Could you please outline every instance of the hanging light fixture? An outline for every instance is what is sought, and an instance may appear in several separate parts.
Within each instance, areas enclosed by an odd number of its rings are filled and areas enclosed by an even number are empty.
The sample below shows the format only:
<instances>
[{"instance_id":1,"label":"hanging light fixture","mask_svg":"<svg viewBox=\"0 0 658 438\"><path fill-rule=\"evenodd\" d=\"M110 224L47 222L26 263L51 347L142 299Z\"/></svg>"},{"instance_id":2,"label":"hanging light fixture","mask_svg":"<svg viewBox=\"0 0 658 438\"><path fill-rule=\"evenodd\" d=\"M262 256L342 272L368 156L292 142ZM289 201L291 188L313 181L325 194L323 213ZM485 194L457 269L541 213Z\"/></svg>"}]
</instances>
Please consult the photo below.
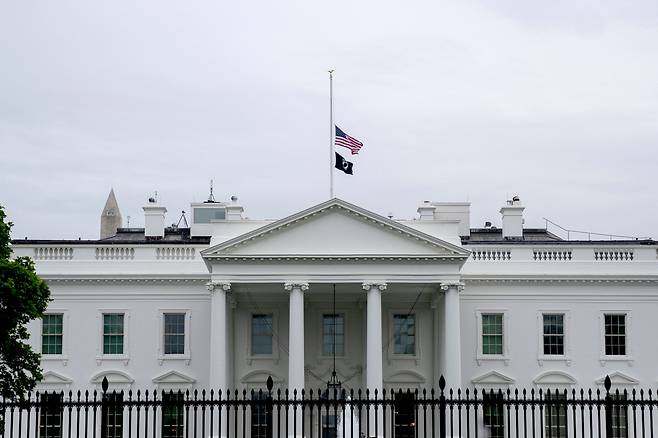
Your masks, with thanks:
<instances>
[{"instance_id":1,"label":"hanging light fixture","mask_svg":"<svg viewBox=\"0 0 658 438\"><path fill-rule=\"evenodd\" d=\"M330 399L334 398L337 399L342 397L342 383L338 379L336 369L336 322L337 318L336 307L336 285L333 283L333 303L332 326L332 350L333 362L332 373L330 379L327 383L327 398Z\"/></svg>"}]
</instances>

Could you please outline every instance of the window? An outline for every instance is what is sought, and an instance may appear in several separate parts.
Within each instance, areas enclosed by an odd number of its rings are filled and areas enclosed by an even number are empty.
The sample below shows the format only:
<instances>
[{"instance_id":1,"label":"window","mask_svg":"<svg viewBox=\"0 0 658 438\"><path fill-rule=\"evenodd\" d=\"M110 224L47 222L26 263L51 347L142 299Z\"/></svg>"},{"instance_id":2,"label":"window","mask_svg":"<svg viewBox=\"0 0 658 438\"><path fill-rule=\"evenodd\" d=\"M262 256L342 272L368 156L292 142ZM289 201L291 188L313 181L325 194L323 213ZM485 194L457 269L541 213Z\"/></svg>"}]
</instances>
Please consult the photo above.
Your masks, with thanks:
<instances>
[{"instance_id":1,"label":"window","mask_svg":"<svg viewBox=\"0 0 658 438\"><path fill-rule=\"evenodd\" d=\"M323 338L322 351L324 356L333 356L334 352L334 344L336 356L344 356L345 352L345 319L343 314L323 314Z\"/></svg>"},{"instance_id":2,"label":"window","mask_svg":"<svg viewBox=\"0 0 658 438\"><path fill-rule=\"evenodd\" d=\"M564 339L564 314L543 314L543 349L544 355L564 355L565 348Z\"/></svg>"},{"instance_id":3,"label":"window","mask_svg":"<svg viewBox=\"0 0 658 438\"><path fill-rule=\"evenodd\" d=\"M41 395L41 405L39 415L39 438L62 438L62 420L63 414L62 395L54 392L51 393L45 393Z\"/></svg>"},{"instance_id":4,"label":"window","mask_svg":"<svg viewBox=\"0 0 658 438\"><path fill-rule=\"evenodd\" d=\"M186 313L163 313L164 335L163 343L165 355L180 355L185 354L185 323Z\"/></svg>"},{"instance_id":5,"label":"window","mask_svg":"<svg viewBox=\"0 0 658 438\"><path fill-rule=\"evenodd\" d=\"M256 403L252 404L251 413L251 437L256 438L265 438L272 437L272 405L267 403L269 399L269 394L261 391L253 392L252 398Z\"/></svg>"},{"instance_id":6,"label":"window","mask_svg":"<svg viewBox=\"0 0 658 438\"><path fill-rule=\"evenodd\" d=\"M612 356L626 356L626 314L605 314L604 319L605 329L604 327L605 337L605 355Z\"/></svg>"},{"instance_id":7,"label":"window","mask_svg":"<svg viewBox=\"0 0 658 438\"><path fill-rule=\"evenodd\" d=\"M626 394L619 394L610 394L613 400L612 415L612 434L611 438L628 438L628 417L626 399ZM619 401L622 403L614 403L614 401Z\"/></svg>"},{"instance_id":8,"label":"window","mask_svg":"<svg viewBox=\"0 0 658 438\"><path fill-rule=\"evenodd\" d=\"M394 436L397 438L414 438L416 435L416 417L415 413L416 409L415 394L408 392L400 392L395 393L394 414Z\"/></svg>"},{"instance_id":9,"label":"window","mask_svg":"<svg viewBox=\"0 0 658 438\"><path fill-rule=\"evenodd\" d=\"M251 339L251 351L252 355L272 355L273 351L273 319L272 314L252 314Z\"/></svg>"},{"instance_id":10,"label":"window","mask_svg":"<svg viewBox=\"0 0 658 438\"><path fill-rule=\"evenodd\" d=\"M482 314L482 355L503 355L503 314L499 313L491 314Z\"/></svg>"},{"instance_id":11,"label":"window","mask_svg":"<svg viewBox=\"0 0 658 438\"><path fill-rule=\"evenodd\" d=\"M171 392L163 394L162 401L162 413L161 438L183 438L184 434L184 407L183 403L184 397L180 391L176 393Z\"/></svg>"},{"instance_id":12,"label":"window","mask_svg":"<svg viewBox=\"0 0 658 438\"><path fill-rule=\"evenodd\" d=\"M103 314L103 354L110 355L120 355L124 354L124 314L120 313L110 313L106 314Z\"/></svg>"},{"instance_id":13,"label":"window","mask_svg":"<svg viewBox=\"0 0 658 438\"><path fill-rule=\"evenodd\" d=\"M393 332L394 340L394 354L415 355L416 353L415 317L415 314L394 314L393 320L394 324L393 326L394 334Z\"/></svg>"},{"instance_id":14,"label":"window","mask_svg":"<svg viewBox=\"0 0 658 438\"><path fill-rule=\"evenodd\" d=\"M544 411L545 433L546 438L567 438L568 434L567 419L567 398L564 392L561 393L556 391L552 392L547 391L545 399L555 402L553 404L549 404L548 403Z\"/></svg>"},{"instance_id":15,"label":"window","mask_svg":"<svg viewBox=\"0 0 658 438\"><path fill-rule=\"evenodd\" d=\"M335 413L333 414L328 414L322 415L322 431L321 438L337 438L338 434L338 417Z\"/></svg>"},{"instance_id":16,"label":"window","mask_svg":"<svg viewBox=\"0 0 658 438\"><path fill-rule=\"evenodd\" d=\"M63 339L63 314L44 314L42 318L42 354L47 355L62 355Z\"/></svg>"},{"instance_id":17,"label":"window","mask_svg":"<svg viewBox=\"0 0 658 438\"><path fill-rule=\"evenodd\" d=\"M217 220L224 220L226 212L224 207L218 208L194 208L194 223L198 224L207 223L211 223Z\"/></svg>"},{"instance_id":18,"label":"window","mask_svg":"<svg viewBox=\"0 0 658 438\"><path fill-rule=\"evenodd\" d=\"M123 418L123 395L120 393L113 392L104 395L105 399L105 404L102 409L101 428L101 438L122 438Z\"/></svg>"},{"instance_id":19,"label":"window","mask_svg":"<svg viewBox=\"0 0 658 438\"><path fill-rule=\"evenodd\" d=\"M494 392L492 390L489 392L483 391L482 395L483 399L483 423L489 432L488 437L491 438L505 438L504 415L503 396L502 392Z\"/></svg>"}]
</instances>

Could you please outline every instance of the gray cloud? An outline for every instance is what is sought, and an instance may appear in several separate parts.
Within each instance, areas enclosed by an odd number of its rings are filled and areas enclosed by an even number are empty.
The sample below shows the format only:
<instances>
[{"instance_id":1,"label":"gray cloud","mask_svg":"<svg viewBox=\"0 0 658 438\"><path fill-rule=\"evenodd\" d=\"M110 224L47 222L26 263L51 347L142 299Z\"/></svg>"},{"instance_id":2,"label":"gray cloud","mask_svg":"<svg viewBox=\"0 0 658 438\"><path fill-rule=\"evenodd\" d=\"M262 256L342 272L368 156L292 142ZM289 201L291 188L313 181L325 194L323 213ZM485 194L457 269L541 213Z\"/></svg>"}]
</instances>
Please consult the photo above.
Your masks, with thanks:
<instances>
[{"instance_id":1,"label":"gray cloud","mask_svg":"<svg viewBox=\"0 0 658 438\"><path fill-rule=\"evenodd\" d=\"M541 226L546 216L568 227L621 234L655 236L658 121L658 7L655 2L563 1L542 4L523 2L336 2L317 4L305 2L132 2L92 3L72 0L54 3L4 2L0 7L0 199L16 224L14 236L38 238L97 237L99 215L110 187L114 187L124 216L132 215L131 225L142 224L141 206L149 193L157 189L173 223L191 201L204 199L211 177L222 197L238 194L250 217L279 217L327 198L327 67L336 68L336 122L367 144L356 161L355 177L336 176L337 195L381 213L410 218L422 199L473 201L473 225L498 219L498 209L508 194L519 193L527 205L527 225Z\"/></svg>"}]
</instances>

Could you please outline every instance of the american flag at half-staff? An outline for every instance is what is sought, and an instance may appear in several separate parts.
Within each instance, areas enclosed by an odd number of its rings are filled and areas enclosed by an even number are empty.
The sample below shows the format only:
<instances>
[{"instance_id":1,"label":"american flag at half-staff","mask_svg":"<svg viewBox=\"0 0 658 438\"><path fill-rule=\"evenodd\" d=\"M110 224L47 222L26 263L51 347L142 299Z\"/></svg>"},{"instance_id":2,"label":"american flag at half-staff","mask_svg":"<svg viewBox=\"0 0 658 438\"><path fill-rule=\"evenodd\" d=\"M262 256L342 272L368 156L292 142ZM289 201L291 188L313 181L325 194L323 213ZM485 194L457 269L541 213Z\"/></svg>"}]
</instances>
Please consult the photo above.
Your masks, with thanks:
<instances>
[{"instance_id":1,"label":"american flag at half-staff","mask_svg":"<svg viewBox=\"0 0 658 438\"><path fill-rule=\"evenodd\" d=\"M363 143L356 139L350 136L345 133L337 126L335 126L335 145L340 146L347 148L351 150L352 155L358 154L359 150L363 147Z\"/></svg>"}]
</instances>

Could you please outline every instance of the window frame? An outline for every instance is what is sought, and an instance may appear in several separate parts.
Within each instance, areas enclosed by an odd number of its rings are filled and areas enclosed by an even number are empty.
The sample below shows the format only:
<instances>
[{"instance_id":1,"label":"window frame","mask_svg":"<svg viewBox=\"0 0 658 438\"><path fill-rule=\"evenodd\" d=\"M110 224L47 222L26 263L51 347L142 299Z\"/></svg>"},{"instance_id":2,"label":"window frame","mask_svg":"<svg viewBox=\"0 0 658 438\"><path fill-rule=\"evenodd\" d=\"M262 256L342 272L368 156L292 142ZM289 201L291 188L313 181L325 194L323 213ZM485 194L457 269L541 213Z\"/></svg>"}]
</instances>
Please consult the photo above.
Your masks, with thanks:
<instances>
[{"instance_id":1,"label":"window frame","mask_svg":"<svg viewBox=\"0 0 658 438\"><path fill-rule=\"evenodd\" d=\"M414 360L418 366L421 356L421 343L420 316L423 312L416 309L411 312L410 313L408 308L404 309L400 308L395 308L388 311L388 339L390 340L386 348L389 361L394 360ZM414 315L415 321L415 354L395 354L395 315L399 315L401 314L410 314Z\"/></svg>"},{"instance_id":2,"label":"window frame","mask_svg":"<svg viewBox=\"0 0 658 438\"><path fill-rule=\"evenodd\" d=\"M39 402L39 412L37 420L37 429L35 432L36 438L62 438L64 429L64 396L59 392L53 391L43 393ZM58 425L56 426L49 425L47 418L50 414L51 417L56 415L59 419ZM49 402L42 400L45 398L49 398L51 397L60 399L56 402ZM45 408L49 406L55 407L59 409L55 413ZM47 432L53 429L57 430L60 433L51 435ZM46 433L42 433L42 426L43 428ZM46 422L42 421L45 416Z\"/></svg>"},{"instance_id":3,"label":"window frame","mask_svg":"<svg viewBox=\"0 0 658 438\"><path fill-rule=\"evenodd\" d=\"M41 356L41 361L61 361L64 366L67 365L69 358L68 351L69 329L70 324L69 321L69 309L49 308L44 313L44 315L53 314L62 314L62 354L44 354L42 350L43 334L43 319L39 318L38 326L39 336L38 344L35 349Z\"/></svg>"},{"instance_id":4,"label":"window frame","mask_svg":"<svg viewBox=\"0 0 658 438\"><path fill-rule=\"evenodd\" d=\"M477 339L476 344L477 348L476 353L476 361L479 366L482 361L503 361L505 365L509 365L510 357L510 350L508 338L510 332L509 327L509 313L508 309L494 308L484 308L475 310L476 326L476 335ZM483 331L482 316L488 314L502 314L503 320L503 345L502 354L483 354Z\"/></svg>"},{"instance_id":5,"label":"window frame","mask_svg":"<svg viewBox=\"0 0 658 438\"><path fill-rule=\"evenodd\" d=\"M260 311L251 311L247 312L248 317L246 322L247 326L247 342L245 342L246 346L246 355L247 363L250 364L254 360L272 360L279 361L279 343L276 334L280 332L278 330L279 318L279 314L278 310L272 309L265 309ZM272 315L272 354L252 354L252 323L254 315L260 315L262 314L267 314Z\"/></svg>"},{"instance_id":6,"label":"window frame","mask_svg":"<svg viewBox=\"0 0 658 438\"><path fill-rule=\"evenodd\" d=\"M607 361L625 361L631 363L633 362L632 345L631 341L633 333L632 320L632 315L630 310L612 309L600 310L599 317L600 351L600 364L604 366ZM605 315L625 315L625 355L607 355L605 348Z\"/></svg>"},{"instance_id":7,"label":"window frame","mask_svg":"<svg viewBox=\"0 0 658 438\"><path fill-rule=\"evenodd\" d=\"M563 362L568 366L570 366L572 362L571 335L571 311L564 309L554 309L547 308L537 310L537 359L539 366L542 366L544 362ZM548 355L544 354L544 350L543 315L554 315L557 314L563 314L563 327L564 355Z\"/></svg>"},{"instance_id":8,"label":"window frame","mask_svg":"<svg viewBox=\"0 0 658 438\"><path fill-rule=\"evenodd\" d=\"M187 308L162 308L158 310L157 318L158 322L158 335L159 339L158 348L158 355L157 357L159 365L168 360L184 360L187 366L191 361L191 318L192 320L191 309ZM165 345L164 341L165 333L165 314L184 314L184 354L165 354Z\"/></svg>"},{"instance_id":9,"label":"window frame","mask_svg":"<svg viewBox=\"0 0 658 438\"><path fill-rule=\"evenodd\" d=\"M126 366L129 362L130 358L129 344L130 334L130 313L128 309L112 308L105 308L97 310L98 330L97 353L96 359L99 366L104 361L123 361ZM123 348L123 354L104 354L104 315L109 314L122 314L124 315Z\"/></svg>"},{"instance_id":10,"label":"window frame","mask_svg":"<svg viewBox=\"0 0 658 438\"><path fill-rule=\"evenodd\" d=\"M336 358L344 359L349 357L348 350L348 321L347 312L342 309L336 309L336 311L330 310L319 310L319 350L318 357L321 359L333 359L333 354L325 354L324 349L324 316L333 314L342 315L343 319L343 354L336 354Z\"/></svg>"}]
</instances>

